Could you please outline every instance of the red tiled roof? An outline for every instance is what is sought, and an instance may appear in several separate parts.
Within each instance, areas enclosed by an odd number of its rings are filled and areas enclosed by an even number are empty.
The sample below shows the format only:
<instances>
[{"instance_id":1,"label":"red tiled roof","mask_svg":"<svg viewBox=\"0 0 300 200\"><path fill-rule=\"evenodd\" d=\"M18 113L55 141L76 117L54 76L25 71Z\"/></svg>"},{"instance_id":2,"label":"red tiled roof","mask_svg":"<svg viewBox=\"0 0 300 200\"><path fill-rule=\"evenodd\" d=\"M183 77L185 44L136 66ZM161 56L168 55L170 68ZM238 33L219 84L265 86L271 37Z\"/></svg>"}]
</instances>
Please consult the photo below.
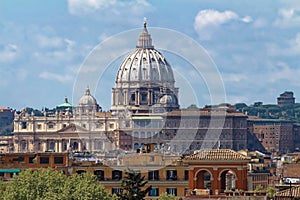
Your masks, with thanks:
<instances>
[{"instance_id":1,"label":"red tiled roof","mask_svg":"<svg viewBox=\"0 0 300 200\"><path fill-rule=\"evenodd\" d=\"M218 161L233 160L237 161L238 160L249 160L249 157L243 155L230 149L204 149L192 155L188 156L183 159L188 160L209 160Z\"/></svg>"}]
</instances>

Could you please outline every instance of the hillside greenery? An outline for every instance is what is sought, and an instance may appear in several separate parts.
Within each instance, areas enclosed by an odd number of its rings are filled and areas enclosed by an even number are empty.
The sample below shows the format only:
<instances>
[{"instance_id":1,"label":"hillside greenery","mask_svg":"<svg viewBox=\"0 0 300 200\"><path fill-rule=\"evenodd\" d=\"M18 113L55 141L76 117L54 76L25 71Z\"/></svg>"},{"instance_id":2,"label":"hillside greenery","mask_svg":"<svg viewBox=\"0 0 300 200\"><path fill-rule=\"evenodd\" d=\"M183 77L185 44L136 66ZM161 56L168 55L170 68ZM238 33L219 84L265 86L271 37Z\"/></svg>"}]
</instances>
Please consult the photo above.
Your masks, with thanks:
<instances>
[{"instance_id":1,"label":"hillside greenery","mask_svg":"<svg viewBox=\"0 0 300 200\"><path fill-rule=\"evenodd\" d=\"M268 104L264 105L260 102L257 102L252 105L247 106L245 103L241 103L235 104L235 106L236 110L244 113L250 116L255 116L266 119L276 119L291 120L297 123L300 123L300 103L296 103L291 105L279 106L275 104Z\"/></svg>"}]
</instances>

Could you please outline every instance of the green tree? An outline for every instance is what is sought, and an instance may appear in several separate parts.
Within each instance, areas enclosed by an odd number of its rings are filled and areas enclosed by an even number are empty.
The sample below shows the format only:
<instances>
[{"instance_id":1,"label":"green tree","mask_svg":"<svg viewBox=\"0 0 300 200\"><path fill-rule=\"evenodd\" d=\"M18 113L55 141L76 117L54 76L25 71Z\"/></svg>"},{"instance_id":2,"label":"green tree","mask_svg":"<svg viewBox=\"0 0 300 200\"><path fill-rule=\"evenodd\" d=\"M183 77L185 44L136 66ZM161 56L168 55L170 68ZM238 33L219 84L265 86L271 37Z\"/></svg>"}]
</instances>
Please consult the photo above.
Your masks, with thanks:
<instances>
[{"instance_id":1,"label":"green tree","mask_svg":"<svg viewBox=\"0 0 300 200\"><path fill-rule=\"evenodd\" d=\"M142 200L151 189L153 187L149 186L147 187L143 190L142 188L145 187L148 182L143 180L145 179L144 175L142 178L141 173L128 169L125 173L126 175L122 181L121 186L123 190L122 189L122 193L117 194L119 200Z\"/></svg>"},{"instance_id":2,"label":"green tree","mask_svg":"<svg viewBox=\"0 0 300 200\"><path fill-rule=\"evenodd\" d=\"M266 190L267 193L270 198L273 198L275 193L275 189L273 187L269 186Z\"/></svg>"},{"instance_id":3,"label":"green tree","mask_svg":"<svg viewBox=\"0 0 300 200\"><path fill-rule=\"evenodd\" d=\"M26 170L22 172L17 176L14 177L12 182L7 183L5 190L2 193L2 198L0 199L7 200L49 200L47 199L56 200L98 200L96 199L106 200L111 199L111 196L104 190L103 186L98 183L96 178L92 175L88 174L84 174L80 175L76 174L69 177L65 176L61 171L54 171L51 169L42 169L33 172L30 170Z\"/></svg>"},{"instance_id":4,"label":"green tree","mask_svg":"<svg viewBox=\"0 0 300 200\"><path fill-rule=\"evenodd\" d=\"M241 112L243 112L245 107L246 109L247 107L248 106L244 103L238 103L234 105L236 109L237 110Z\"/></svg>"},{"instance_id":5,"label":"green tree","mask_svg":"<svg viewBox=\"0 0 300 200\"><path fill-rule=\"evenodd\" d=\"M158 199L159 200L176 200L175 196L174 195L170 195L166 193L164 193L160 195Z\"/></svg>"},{"instance_id":6,"label":"green tree","mask_svg":"<svg viewBox=\"0 0 300 200\"><path fill-rule=\"evenodd\" d=\"M264 189L262 185L257 185L254 191L256 192L260 192L265 190Z\"/></svg>"}]
</instances>

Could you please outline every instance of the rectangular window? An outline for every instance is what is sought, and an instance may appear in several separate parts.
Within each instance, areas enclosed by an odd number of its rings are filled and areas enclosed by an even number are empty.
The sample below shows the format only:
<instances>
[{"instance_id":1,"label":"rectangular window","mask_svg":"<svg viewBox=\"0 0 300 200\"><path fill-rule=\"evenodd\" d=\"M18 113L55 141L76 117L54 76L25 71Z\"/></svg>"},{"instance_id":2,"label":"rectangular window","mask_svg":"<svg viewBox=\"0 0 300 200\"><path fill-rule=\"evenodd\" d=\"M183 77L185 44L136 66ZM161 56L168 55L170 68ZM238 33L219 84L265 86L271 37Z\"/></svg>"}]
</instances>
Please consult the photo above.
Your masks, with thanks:
<instances>
[{"instance_id":1,"label":"rectangular window","mask_svg":"<svg viewBox=\"0 0 300 200\"><path fill-rule=\"evenodd\" d=\"M54 127L54 125L53 124L49 124L48 127L49 129L53 129Z\"/></svg>"},{"instance_id":2,"label":"rectangular window","mask_svg":"<svg viewBox=\"0 0 300 200\"><path fill-rule=\"evenodd\" d=\"M63 164L64 163L63 160L64 162L63 157L54 157L54 164Z\"/></svg>"},{"instance_id":3,"label":"rectangular window","mask_svg":"<svg viewBox=\"0 0 300 200\"><path fill-rule=\"evenodd\" d=\"M102 170L95 170L94 173L95 176L97 176L98 181L103 181L104 179L104 171Z\"/></svg>"},{"instance_id":4,"label":"rectangular window","mask_svg":"<svg viewBox=\"0 0 300 200\"><path fill-rule=\"evenodd\" d=\"M22 124L22 129L26 129L27 127L27 123L26 122L22 122L21 126Z\"/></svg>"},{"instance_id":5,"label":"rectangular window","mask_svg":"<svg viewBox=\"0 0 300 200\"><path fill-rule=\"evenodd\" d=\"M151 190L149 192L149 196L159 196L159 188L151 188Z\"/></svg>"},{"instance_id":6,"label":"rectangular window","mask_svg":"<svg viewBox=\"0 0 300 200\"><path fill-rule=\"evenodd\" d=\"M112 194L121 194L122 193L122 189L120 188L112 188Z\"/></svg>"},{"instance_id":7,"label":"rectangular window","mask_svg":"<svg viewBox=\"0 0 300 200\"><path fill-rule=\"evenodd\" d=\"M148 180L159 180L159 171L157 170L152 170L154 171L149 171L148 174Z\"/></svg>"},{"instance_id":8,"label":"rectangular window","mask_svg":"<svg viewBox=\"0 0 300 200\"><path fill-rule=\"evenodd\" d=\"M112 173L112 179L115 180L121 180L122 178L122 171L118 170L113 170Z\"/></svg>"},{"instance_id":9,"label":"rectangular window","mask_svg":"<svg viewBox=\"0 0 300 200\"><path fill-rule=\"evenodd\" d=\"M175 170L167 170L167 175L166 179L169 180L177 180L177 171Z\"/></svg>"},{"instance_id":10,"label":"rectangular window","mask_svg":"<svg viewBox=\"0 0 300 200\"><path fill-rule=\"evenodd\" d=\"M41 124L38 124L37 127L37 129L41 129Z\"/></svg>"},{"instance_id":11,"label":"rectangular window","mask_svg":"<svg viewBox=\"0 0 300 200\"><path fill-rule=\"evenodd\" d=\"M79 174L83 174L87 172L84 170L77 170L76 173Z\"/></svg>"},{"instance_id":12,"label":"rectangular window","mask_svg":"<svg viewBox=\"0 0 300 200\"><path fill-rule=\"evenodd\" d=\"M184 173L184 180L188 180L189 178L189 170L185 170Z\"/></svg>"},{"instance_id":13,"label":"rectangular window","mask_svg":"<svg viewBox=\"0 0 300 200\"><path fill-rule=\"evenodd\" d=\"M166 192L167 190L167 194L177 196L177 188L167 188Z\"/></svg>"},{"instance_id":14,"label":"rectangular window","mask_svg":"<svg viewBox=\"0 0 300 200\"><path fill-rule=\"evenodd\" d=\"M131 94L131 101L135 101L135 94L133 94L135 93Z\"/></svg>"},{"instance_id":15,"label":"rectangular window","mask_svg":"<svg viewBox=\"0 0 300 200\"><path fill-rule=\"evenodd\" d=\"M49 157L40 157L40 164L49 164Z\"/></svg>"},{"instance_id":16,"label":"rectangular window","mask_svg":"<svg viewBox=\"0 0 300 200\"><path fill-rule=\"evenodd\" d=\"M29 157L29 163L35 163L36 161L35 157Z\"/></svg>"}]
</instances>

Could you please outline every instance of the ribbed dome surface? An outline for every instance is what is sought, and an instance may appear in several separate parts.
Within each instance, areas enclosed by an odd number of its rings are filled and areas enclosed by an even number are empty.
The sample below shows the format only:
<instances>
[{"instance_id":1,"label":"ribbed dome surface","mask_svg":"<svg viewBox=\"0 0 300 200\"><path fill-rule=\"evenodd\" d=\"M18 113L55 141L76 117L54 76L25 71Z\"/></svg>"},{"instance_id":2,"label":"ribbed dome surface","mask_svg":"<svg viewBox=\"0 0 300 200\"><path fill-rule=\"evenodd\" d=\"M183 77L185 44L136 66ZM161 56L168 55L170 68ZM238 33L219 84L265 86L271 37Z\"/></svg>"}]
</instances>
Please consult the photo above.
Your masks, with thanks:
<instances>
[{"instance_id":1,"label":"ribbed dome surface","mask_svg":"<svg viewBox=\"0 0 300 200\"><path fill-rule=\"evenodd\" d=\"M147 81L154 82L168 82L173 83L174 81L173 71L168 63L161 53L154 49L144 49L138 48L130 53L123 62L120 67L117 76L117 82Z\"/></svg>"},{"instance_id":2,"label":"ribbed dome surface","mask_svg":"<svg viewBox=\"0 0 300 200\"><path fill-rule=\"evenodd\" d=\"M160 103L163 104L175 104L178 102L176 100L173 96L169 95L164 95L164 96L160 98Z\"/></svg>"},{"instance_id":3,"label":"ribbed dome surface","mask_svg":"<svg viewBox=\"0 0 300 200\"><path fill-rule=\"evenodd\" d=\"M174 77L173 72L171 67L165 58L160 52L156 50L152 44L151 36L148 32L145 23L144 28L139 37L137 48L133 51L124 59L119 68L116 81L118 83L141 82L160 82L159 85L165 85L169 83L174 83Z\"/></svg>"},{"instance_id":4,"label":"ribbed dome surface","mask_svg":"<svg viewBox=\"0 0 300 200\"><path fill-rule=\"evenodd\" d=\"M87 87L86 92L84 96L80 98L79 103L80 106L92 106L97 105L97 101L96 100L90 93L89 87L88 89Z\"/></svg>"}]
</instances>

